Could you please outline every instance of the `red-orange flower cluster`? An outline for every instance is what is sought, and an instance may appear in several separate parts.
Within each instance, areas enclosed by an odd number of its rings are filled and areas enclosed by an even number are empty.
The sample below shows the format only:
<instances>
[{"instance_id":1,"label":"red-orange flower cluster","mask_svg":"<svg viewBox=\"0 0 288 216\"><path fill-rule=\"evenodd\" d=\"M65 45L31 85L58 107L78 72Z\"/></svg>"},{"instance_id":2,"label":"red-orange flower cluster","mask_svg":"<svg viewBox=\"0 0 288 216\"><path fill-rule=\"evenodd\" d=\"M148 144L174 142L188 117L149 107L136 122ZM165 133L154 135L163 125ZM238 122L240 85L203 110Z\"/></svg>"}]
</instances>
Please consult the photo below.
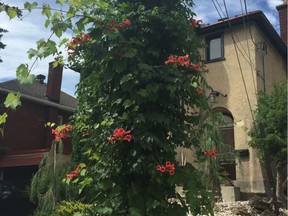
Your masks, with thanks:
<instances>
[{"instance_id":1,"label":"red-orange flower cluster","mask_svg":"<svg viewBox=\"0 0 288 216\"><path fill-rule=\"evenodd\" d=\"M200 25L201 22L202 24L202 20L200 20L190 19L190 21L193 27L199 27Z\"/></svg>"},{"instance_id":2,"label":"red-orange flower cluster","mask_svg":"<svg viewBox=\"0 0 288 216\"><path fill-rule=\"evenodd\" d=\"M115 129L112 137L109 137L107 138L109 142L112 142L114 140L122 141L126 140L126 141L130 142L132 138L131 133L130 135L131 131L129 130L130 131L126 131L122 128L119 128Z\"/></svg>"},{"instance_id":3,"label":"red-orange flower cluster","mask_svg":"<svg viewBox=\"0 0 288 216\"><path fill-rule=\"evenodd\" d=\"M156 166L156 170L165 173L163 172L167 172L171 175L174 175L175 171L175 168L173 163L172 165L170 161L167 161L165 165L165 166L158 165Z\"/></svg>"},{"instance_id":4,"label":"red-orange flower cluster","mask_svg":"<svg viewBox=\"0 0 288 216\"><path fill-rule=\"evenodd\" d=\"M65 126L61 126L55 129L52 129L52 134L56 135L55 136L55 139L57 142L61 140L60 139L69 137L69 132L73 131L73 127L70 125L63 125Z\"/></svg>"},{"instance_id":5,"label":"red-orange flower cluster","mask_svg":"<svg viewBox=\"0 0 288 216\"><path fill-rule=\"evenodd\" d=\"M130 26L131 25L131 21L128 19L125 20L119 24L118 25L115 21L111 21L109 25L109 31L114 31L122 29L127 26Z\"/></svg>"},{"instance_id":6,"label":"red-orange flower cluster","mask_svg":"<svg viewBox=\"0 0 288 216\"><path fill-rule=\"evenodd\" d=\"M187 54L184 56L180 56L177 58L171 55L171 57L170 55L167 61L165 61L166 66L168 64L174 64L183 66L188 67L190 66L190 62L189 55Z\"/></svg>"},{"instance_id":7,"label":"red-orange flower cluster","mask_svg":"<svg viewBox=\"0 0 288 216\"><path fill-rule=\"evenodd\" d=\"M77 166L76 170L72 171L70 174L66 174L66 177L69 179L71 179L77 176L79 172L82 168L81 166Z\"/></svg>"},{"instance_id":8,"label":"red-orange flower cluster","mask_svg":"<svg viewBox=\"0 0 288 216\"><path fill-rule=\"evenodd\" d=\"M197 91L197 95L202 94L203 93L203 89L202 88L198 88Z\"/></svg>"},{"instance_id":9,"label":"red-orange flower cluster","mask_svg":"<svg viewBox=\"0 0 288 216\"><path fill-rule=\"evenodd\" d=\"M91 36L87 33L88 34L83 34L81 31L80 35L73 37L71 41L68 44L68 53L69 57L70 57L75 54L76 54L75 48L79 45L80 45L87 41L90 37Z\"/></svg>"},{"instance_id":10,"label":"red-orange flower cluster","mask_svg":"<svg viewBox=\"0 0 288 216\"><path fill-rule=\"evenodd\" d=\"M201 65L200 64L196 64L192 66L192 70L200 70L201 69Z\"/></svg>"},{"instance_id":11,"label":"red-orange flower cluster","mask_svg":"<svg viewBox=\"0 0 288 216\"><path fill-rule=\"evenodd\" d=\"M217 148L215 147L211 150L207 150L203 152L203 155L207 157L216 157Z\"/></svg>"}]
</instances>

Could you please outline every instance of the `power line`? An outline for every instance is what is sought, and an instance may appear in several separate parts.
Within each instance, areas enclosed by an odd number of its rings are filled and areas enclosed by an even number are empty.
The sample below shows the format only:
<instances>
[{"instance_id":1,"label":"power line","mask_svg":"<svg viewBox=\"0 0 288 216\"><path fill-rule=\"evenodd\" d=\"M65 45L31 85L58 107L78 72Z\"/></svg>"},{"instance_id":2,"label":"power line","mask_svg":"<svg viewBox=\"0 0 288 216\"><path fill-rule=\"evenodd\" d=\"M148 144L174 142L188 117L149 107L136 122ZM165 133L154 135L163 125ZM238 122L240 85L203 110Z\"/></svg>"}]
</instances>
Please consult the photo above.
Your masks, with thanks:
<instances>
[{"instance_id":1,"label":"power line","mask_svg":"<svg viewBox=\"0 0 288 216\"><path fill-rule=\"evenodd\" d=\"M255 121L252 108L250 100L248 93L247 87L245 81L244 74L243 76L243 71L241 65L240 59L238 53L236 43L234 37L232 33L230 33L231 37L233 41L234 48L236 53L238 63L241 75L242 80L244 87L248 103L252 118L254 124L255 122ZM232 27L229 17L228 11L225 0L223 0L223 2L228 19L229 28L231 28Z\"/></svg>"},{"instance_id":2,"label":"power line","mask_svg":"<svg viewBox=\"0 0 288 216\"><path fill-rule=\"evenodd\" d=\"M250 47L248 43L248 38L246 29L246 25L244 15L243 17L243 22L244 30L246 37L246 43L248 51L248 56L251 63L252 63L250 52ZM254 77L253 74L253 68L251 64L250 67L251 71L253 86L254 86L255 94L257 94L257 90ZM249 16L248 16L246 0L244 0L245 10L248 20L248 24L249 22ZM252 41L254 44L255 46L255 41L254 43L251 33L251 29L249 24L248 27L249 25L249 30ZM242 1L240 0L242 14L244 14L242 3ZM244 50L245 52L245 49Z\"/></svg>"},{"instance_id":3,"label":"power line","mask_svg":"<svg viewBox=\"0 0 288 216\"><path fill-rule=\"evenodd\" d=\"M225 17L225 14L220 5L218 1L219 0L215 0L218 5L218 7L219 7L221 11L224 16L222 17ZM220 17L221 17L221 16L220 15Z\"/></svg>"},{"instance_id":4,"label":"power line","mask_svg":"<svg viewBox=\"0 0 288 216\"><path fill-rule=\"evenodd\" d=\"M212 0L212 2L217 12L221 19L222 19L222 17L214 1L215 0ZM218 4L219 4L219 3L218 2Z\"/></svg>"}]
</instances>

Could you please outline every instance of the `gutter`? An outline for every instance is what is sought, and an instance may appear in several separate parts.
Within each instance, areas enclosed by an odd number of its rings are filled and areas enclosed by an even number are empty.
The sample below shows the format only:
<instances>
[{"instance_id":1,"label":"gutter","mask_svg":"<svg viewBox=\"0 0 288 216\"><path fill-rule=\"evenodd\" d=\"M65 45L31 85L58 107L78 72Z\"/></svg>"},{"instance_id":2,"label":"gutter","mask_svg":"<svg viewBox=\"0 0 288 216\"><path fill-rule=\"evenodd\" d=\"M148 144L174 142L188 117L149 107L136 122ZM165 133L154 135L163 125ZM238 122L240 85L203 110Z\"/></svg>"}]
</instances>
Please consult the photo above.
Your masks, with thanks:
<instances>
[{"instance_id":1,"label":"gutter","mask_svg":"<svg viewBox=\"0 0 288 216\"><path fill-rule=\"evenodd\" d=\"M76 111L76 108L67 107L67 106L59 104L49 101L37 98L24 94L20 93L21 94L21 98L27 99L28 100L33 101L37 103L53 107L66 111L70 112L72 113ZM12 93L16 94L17 92L1 88L0 87L0 91L7 93Z\"/></svg>"}]
</instances>

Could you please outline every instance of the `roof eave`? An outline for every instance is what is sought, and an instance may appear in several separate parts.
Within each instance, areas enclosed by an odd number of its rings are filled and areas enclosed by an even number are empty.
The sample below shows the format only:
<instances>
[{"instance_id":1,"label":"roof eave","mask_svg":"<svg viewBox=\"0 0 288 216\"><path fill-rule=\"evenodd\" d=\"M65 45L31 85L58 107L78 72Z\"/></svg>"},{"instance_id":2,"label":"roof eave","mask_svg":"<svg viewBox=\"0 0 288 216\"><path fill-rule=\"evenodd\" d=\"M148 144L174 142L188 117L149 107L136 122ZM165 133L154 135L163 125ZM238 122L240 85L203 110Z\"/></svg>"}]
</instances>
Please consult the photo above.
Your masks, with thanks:
<instances>
[{"instance_id":1,"label":"roof eave","mask_svg":"<svg viewBox=\"0 0 288 216\"><path fill-rule=\"evenodd\" d=\"M201 35L205 35L217 32L222 30L223 31L226 29L234 27L241 25L243 25L244 20L246 22L244 23L251 22L255 22L259 27L265 34L269 40L275 47L284 58L287 59L287 47L281 38L271 24L263 13L262 11L255 11L257 12L249 13L246 15L232 18L213 24L202 27L198 29L197 30L197 34L201 36Z\"/></svg>"},{"instance_id":2,"label":"roof eave","mask_svg":"<svg viewBox=\"0 0 288 216\"><path fill-rule=\"evenodd\" d=\"M68 107L64 105L58 104L57 103L45 100L34 97L21 93L21 98L23 98L27 100L35 102L39 104L40 104L57 108L61 110L66 111L73 113L77 110L76 109L71 107ZM0 92L9 93L17 93L17 92L1 88L0 87Z\"/></svg>"}]
</instances>

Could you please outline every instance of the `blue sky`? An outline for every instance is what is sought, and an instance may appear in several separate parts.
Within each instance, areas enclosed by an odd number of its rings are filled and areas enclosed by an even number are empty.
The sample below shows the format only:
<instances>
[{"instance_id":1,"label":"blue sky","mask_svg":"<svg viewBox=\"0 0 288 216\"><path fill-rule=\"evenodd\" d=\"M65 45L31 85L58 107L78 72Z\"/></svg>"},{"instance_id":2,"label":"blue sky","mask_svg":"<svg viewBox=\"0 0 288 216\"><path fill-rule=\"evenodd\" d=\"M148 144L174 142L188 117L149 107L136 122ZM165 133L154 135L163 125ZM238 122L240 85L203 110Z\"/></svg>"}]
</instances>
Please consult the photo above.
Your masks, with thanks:
<instances>
[{"instance_id":1,"label":"blue sky","mask_svg":"<svg viewBox=\"0 0 288 216\"><path fill-rule=\"evenodd\" d=\"M44 24L45 18L42 16L40 11L35 11L30 14L24 13L22 20L16 19L11 20L3 13L0 14L0 26L3 28L8 30L9 32L4 34L2 38L2 42L7 45L5 49L0 51L0 55L3 61L0 65L0 82L16 78L16 69L22 62L32 66L33 60L27 59L27 51L31 48L35 48L37 41L42 38L47 39L51 33L49 29L45 29ZM247 11L262 10L277 32L279 32L279 23L278 12L276 9L276 5L282 4L283 0L247 0ZM194 0L195 7L191 9L197 14L196 19L202 19L204 23L212 23L217 21L220 17L214 5L212 0ZM64 69L62 84L62 91L74 95L76 89L75 87L79 81L79 74L68 69ZM225 0L229 16L233 16L245 12L244 8L244 0ZM47 78L48 68L48 63L54 60L52 56L48 58L37 62L36 67L33 69L32 74L44 74ZM2 2L22 8L23 1L11 0L4 0ZM225 12L223 0L214 0L214 2L217 6L220 13ZM53 1L45 0L38 1L40 6L43 3L50 3ZM70 38L72 35L67 34L63 36ZM58 39L54 38L57 43ZM225 13L221 16L224 17Z\"/></svg>"}]
</instances>

